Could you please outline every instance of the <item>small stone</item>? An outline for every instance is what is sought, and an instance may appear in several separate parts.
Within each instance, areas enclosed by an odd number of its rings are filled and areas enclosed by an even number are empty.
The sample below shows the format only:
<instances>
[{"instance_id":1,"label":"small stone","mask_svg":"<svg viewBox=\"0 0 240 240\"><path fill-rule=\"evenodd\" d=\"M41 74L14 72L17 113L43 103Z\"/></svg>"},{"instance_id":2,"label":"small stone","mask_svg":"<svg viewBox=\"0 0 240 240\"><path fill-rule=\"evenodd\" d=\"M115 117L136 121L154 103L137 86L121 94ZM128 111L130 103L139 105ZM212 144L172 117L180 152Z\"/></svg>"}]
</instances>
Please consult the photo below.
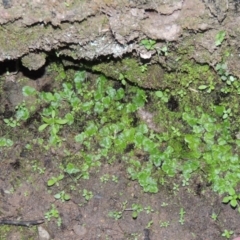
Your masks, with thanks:
<instances>
[{"instance_id":1,"label":"small stone","mask_svg":"<svg viewBox=\"0 0 240 240\"><path fill-rule=\"evenodd\" d=\"M239 132L235 135L237 139L240 139L240 132Z\"/></svg>"},{"instance_id":2,"label":"small stone","mask_svg":"<svg viewBox=\"0 0 240 240\"><path fill-rule=\"evenodd\" d=\"M140 57L143 59L150 59L152 57L152 53L149 51L142 51L144 52L140 52Z\"/></svg>"},{"instance_id":3,"label":"small stone","mask_svg":"<svg viewBox=\"0 0 240 240\"><path fill-rule=\"evenodd\" d=\"M2 3L5 9L13 7L12 6L12 0L2 0Z\"/></svg>"},{"instance_id":4,"label":"small stone","mask_svg":"<svg viewBox=\"0 0 240 240\"><path fill-rule=\"evenodd\" d=\"M39 240L49 240L50 238L50 236L48 232L41 226L39 226L38 229Z\"/></svg>"},{"instance_id":5,"label":"small stone","mask_svg":"<svg viewBox=\"0 0 240 240\"><path fill-rule=\"evenodd\" d=\"M83 236L87 233L87 229L85 227L78 224L77 224L73 226L73 230L75 234L79 236Z\"/></svg>"},{"instance_id":6,"label":"small stone","mask_svg":"<svg viewBox=\"0 0 240 240\"><path fill-rule=\"evenodd\" d=\"M23 66L27 68L31 71L33 70L35 71L39 69L44 66L44 65L46 61L46 54L44 53L29 53L29 54L22 57L21 61Z\"/></svg>"}]
</instances>

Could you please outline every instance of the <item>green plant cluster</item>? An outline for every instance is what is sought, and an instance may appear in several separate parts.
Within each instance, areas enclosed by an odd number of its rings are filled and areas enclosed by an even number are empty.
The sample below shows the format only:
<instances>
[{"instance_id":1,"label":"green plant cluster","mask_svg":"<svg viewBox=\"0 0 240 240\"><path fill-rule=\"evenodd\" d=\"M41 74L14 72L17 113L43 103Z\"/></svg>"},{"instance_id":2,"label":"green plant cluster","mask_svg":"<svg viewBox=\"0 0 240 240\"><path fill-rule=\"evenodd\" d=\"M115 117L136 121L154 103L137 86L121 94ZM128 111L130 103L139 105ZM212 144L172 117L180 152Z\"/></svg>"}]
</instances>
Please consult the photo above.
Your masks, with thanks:
<instances>
[{"instance_id":1,"label":"green plant cluster","mask_svg":"<svg viewBox=\"0 0 240 240\"><path fill-rule=\"evenodd\" d=\"M13 141L7 138L3 137L1 137L0 140L0 147L11 147L13 145Z\"/></svg>"},{"instance_id":2,"label":"green plant cluster","mask_svg":"<svg viewBox=\"0 0 240 240\"><path fill-rule=\"evenodd\" d=\"M182 155L183 159L188 159L182 166L183 171L186 178L190 176L190 173L198 168L202 170L206 173L208 179L212 184L214 190L220 193L227 193L230 188L235 188L239 182L240 170L238 153L237 149L239 148L240 140L234 139L230 131L230 123L229 119L221 120L224 114L224 106L217 106L213 109L220 119L211 116L203 112L202 109L199 109L199 116L194 116L189 108L184 114L183 112L183 118L191 128L190 132L184 136L184 141L187 146L186 152Z\"/></svg>"},{"instance_id":3,"label":"green plant cluster","mask_svg":"<svg viewBox=\"0 0 240 240\"><path fill-rule=\"evenodd\" d=\"M215 37L215 44L216 46L220 46L224 40L225 38L226 32L224 30L220 30L222 31L219 31Z\"/></svg>"},{"instance_id":4,"label":"green plant cluster","mask_svg":"<svg viewBox=\"0 0 240 240\"><path fill-rule=\"evenodd\" d=\"M51 209L44 214L46 219L49 221L53 218L56 220L57 220L57 224L59 228L60 227L62 223L62 220L60 216L59 212L54 204L52 204L51 207Z\"/></svg>"},{"instance_id":5,"label":"green plant cluster","mask_svg":"<svg viewBox=\"0 0 240 240\"><path fill-rule=\"evenodd\" d=\"M64 127L69 127L74 123L81 128L71 128L74 132L78 131L79 133L75 135L75 141L83 146L81 151L76 158L82 158L81 163L76 163L76 167L71 161L62 170L70 175L74 175L74 179L89 179L89 168L100 166L101 160L105 159L110 163L120 158L123 153L127 156L125 160L129 167L129 175L132 180L138 179L145 192L158 192L157 181L150 176L154 165L159 167L161 162L157 157L159 153L157 139L151 139L149 130L146 125L137 123L136 111L145 104L147 98L145 91L135 86L116 86L103 76L98 77L95 81L88 81L84 70L76 73L72 82L66 82L62 84L62 89L51 92L39 92L29 86L23 87L24 96L35 96L40 104L44 107L40 113L42 122L38 128L39 132L45 131L49 137L49 142L47 146L55 145L60 146L64 139L61 135L61 129ZM134 154L136 148L150 155L150 164L142 164L142 169L136 176L134 162L138 162L137 158ZM47 181L49 187L56 185L65 177L61 172L58 176L54 176ZM71 197L62 191L55 194L55 198L65 201ZM133 145L132 150L129 146Z\"/></svg>"},{"instance_id":6,"label":"green plant cluster","mask_svg":"<svg viewBox=\"0 0 240 240\"><path fill-rule=\"evenodd\" d=\"M85 71L75 72L74 81L62 83L62 89L51 92L38 92L32 88L27 86L23 88L24 96L35 96L44 107L41 113L42 122L38 128L39 132L48 130L50 145L59 145L64 140L60 133L63 127L69 128L74 122L78 129L72 128L75 133L74 140L82 146L77 158L81 158L81 163L69 163L61 170L77 179L89 179L89 169L99 166L103 160L111 163L117 160L125 161L130 179L137 180L145 192L158 193L159 180L164 176L172 177L181 172L183 179L183 186L187 185L192 173L202 170L212 184L214 190L220 193L228 193L228 188L235 188L239 182L240 171L238 155L238 148L240 144L240 140L234 139L230 131L232 114L231 108L223 106L212 106L213 114L208 114L199 107L193 111L188 106L179 115L184 124L180 129L176 124L171 125L164 131L157 133L149 129L145 123L141 123L136 116L137 110L145 105L147 96L145 91L135 86L117 84L108 80L104 76L100 76L95 80L88 80ZM159 90L154 93L155 97L167 104L169 100L169 92ZM208 67L200 65L198 71L192 74L196 80L208 73ZM18 109L19 119L28 119L26 107L23 103ZM59 176L49 179L48 186L56 185L64 178L64 174L60 172ZM193 79L184 78L186 73L182 72L181 85L187 88ZM64 201L70 199L69 195L62 191L54 196ZM191 72L191 66L185 64L182 71ZM213 80L213 76L209 76L209 80ZM142 157L136 153L141 152Z\"/></svg>"},{"instance_id":7,"label":"green plant cluster","mask_svg":"<svg viewBox=\"0 0 240 240\"><path fill-rule=\"evenodd\" d=\"M153 50L155 48L156 42L155 40L149 39L143 39L142 41L141 39L140 45L142 45L148 50Z\"/></svg>"},{"instance_id":8,"label":"green plant cluster","mask_svg":"<svg viewBox=\"0 0 240 240\"><path fill-rule=\"evenodd\" d=\"M197 64L191 61L184 61L183 64L178 67L177 72L173 72L167 73L164 76L164 81L169 82L172 84L170 85L174 84L175 88L173 89L170 87L172 96L173 95L182 97L185 96L185 99L193 93L196 100L200 97L196 94L199 90L205 90L209 93L211 93L215 88L217 76L211 71L209 66L207 65L203 65Z\"/></svg>"},{"instance_id":9,"label":"green plant cluster","mask_svg":"<svg viewBox=\"0 0 240 240\"><path fill-rule=\"evenodd\" d=\"M139 107L143 107L146 101L146 95L144 91L136 87L129 87L125 91L123 88L115 89L111 86L106 78L101 76L97 79L95 91L89 93L87 84L82 87L81 90L89 95L84 94L86 100L82 103L81 108L83 112L82 119L93 113L95 118L86 123L82 132L75 136L75 140L85 146L86 150L89 151L95 149L95 146L99 146L94 154L100 157L107 158L109 163L111 163L124 153L127 155L126 160L127 164L129 164L128 173L133 180L137 179L143 187L144 191L149 192L158 192L157 181L152 178L151 174L153 166L152 162L149 164L143 165L138 161L134 155L134 150L139 149L151 155L151 162L152 160L157 167L160 163L156 156L157 152L158 143L151 140L149 136L150 132L145 124L136 124L135 113ZM137 171L135 168L135 164L139 162L140 163L142 170ZM128 154L125 150L132 145L134 149L130 149Z\"/></svg>"},{"instance_id":10,"label":"green plant cluster","mask_svg":"<svg viewBox=\"0 0 240 240\"><path fill-rule=\"evenodd\" d=\"M222 93L229 94L229 93L234 94L235 92L238 94L240 94L240 84L238 80L234 75L230 74L227 64L224 62L220 62L222 63L218 63L215 67L215 69L222 81L222 82L226 83L225 86L222 87L221 90Z\"/></svg>"}]
</instances>

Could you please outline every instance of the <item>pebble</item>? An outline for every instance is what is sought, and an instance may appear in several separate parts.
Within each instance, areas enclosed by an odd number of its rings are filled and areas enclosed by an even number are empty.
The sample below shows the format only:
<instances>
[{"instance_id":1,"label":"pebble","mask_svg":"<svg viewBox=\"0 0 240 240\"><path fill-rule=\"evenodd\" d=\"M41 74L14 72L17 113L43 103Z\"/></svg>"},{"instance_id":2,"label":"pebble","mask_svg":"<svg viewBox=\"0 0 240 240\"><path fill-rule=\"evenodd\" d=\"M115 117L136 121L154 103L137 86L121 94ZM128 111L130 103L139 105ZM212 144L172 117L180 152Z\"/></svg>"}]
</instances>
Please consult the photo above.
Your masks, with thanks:
<instances>
[{"instance_id":1,"label":"pebble","mask_svg":"<svg viewBox=\"0 0 240 240\"><path fill-rule=\"evenodd\" d=\"M85 227L78 224L77 224L73 226L73 230L75 234L79 236L83 236L87 233L87 229Z\"/></svg>"},{"instance_id":2,"label":"pebble","mask_svg":"<svg viewBox=\"0 0 240 240\"><path fill-rule=\"evenodd\" d=\"M12 0L2 0L2 3L5 9L13 7L12 6Z\"/></svg>"},{"instance_id":3,"label":"pebble","mask_svg":"<svg viewBox=\"0 0 240 240\"><path fill-rule=\"evenodd\" d=\"M47 233L47 229L46 231L42 226L39 226L38 229L39 240L50 240L50 236L48 232Z\"/></svg>"}]
</instances>

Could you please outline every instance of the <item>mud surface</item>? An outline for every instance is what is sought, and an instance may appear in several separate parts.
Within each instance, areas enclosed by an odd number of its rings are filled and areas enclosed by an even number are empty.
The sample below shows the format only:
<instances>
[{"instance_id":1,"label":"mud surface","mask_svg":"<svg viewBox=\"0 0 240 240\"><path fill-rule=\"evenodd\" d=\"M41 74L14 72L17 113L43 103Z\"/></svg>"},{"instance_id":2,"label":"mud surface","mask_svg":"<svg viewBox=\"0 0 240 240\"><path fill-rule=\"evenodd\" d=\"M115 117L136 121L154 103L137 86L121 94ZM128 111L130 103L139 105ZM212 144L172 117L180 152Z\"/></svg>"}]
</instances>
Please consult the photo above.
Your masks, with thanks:
<instances>
[{"instance_id":1,"label":"mud surface","mask_svg":"<svg viewBox=\"0 0 240 240\"><path fill-rule=\"evenodd\" d=\"M62 219L62 223L61 227L57 227L56 221L45 222L42 227L47 230L52 239L124 239L143 239L147 240L168 239L176 239L189 240L200 239L204 240L225 239L221 235L225 229L229 229L234 230L235 234L239 233L239 214L227 206L223 206L220 199L215 195L206 187L193 182L187 187L180 187L179 191L173 192L171 182L161 187L160 192L154 195L144 194L138 184L127 179L121 165L117 164L113 166L104 165L100 171L92 172L90 176L90 180L79 181L76 186L76 191L69 192L72 196L71 200L63 203L54 199L52 195L55 191L69 189L68 185L72 184L71 179L67 178L67 182L57 189L50 195L48 191L46 179L55 173L62 159L56 154L47 153L47 156L39 153L34 149L34 157L32 152L28 153L23 157L19 157L15 151L12 151L12 159L6 160L7 154L5 160L1 162L1 217L5 219L16 220L35 220L44 219L44 213L48 211L52 203L54 204L60 213ZM15 239L12 235L20 234L21 239L37 239L38 234L34 227L29 229L19 230L16 226L4 239ZM150 213L141 212L136 220L132 218L131 204L140 204L144 207L150 206L154 211ZM32 169L34 159L37 159L41 167L47 166L46 171L40 176L26 173L26 168ZM121 219L117 220L112 219L107 215L111 211L121 211L123 203L127 201L127 208L123 213ZM102 183L99 178L105 174L114 175L119 179L117 183L110 181L106 183ZM80 193L83 189L87 189L93 193L93 198L86 202ZM179 223L180 217L179 213L182 207L186 213L183 224ZM211 217L213 213L218 213L218 218L215 222ZM21 143L18 148L21 149Z\"/></svg>"}]
</instances>

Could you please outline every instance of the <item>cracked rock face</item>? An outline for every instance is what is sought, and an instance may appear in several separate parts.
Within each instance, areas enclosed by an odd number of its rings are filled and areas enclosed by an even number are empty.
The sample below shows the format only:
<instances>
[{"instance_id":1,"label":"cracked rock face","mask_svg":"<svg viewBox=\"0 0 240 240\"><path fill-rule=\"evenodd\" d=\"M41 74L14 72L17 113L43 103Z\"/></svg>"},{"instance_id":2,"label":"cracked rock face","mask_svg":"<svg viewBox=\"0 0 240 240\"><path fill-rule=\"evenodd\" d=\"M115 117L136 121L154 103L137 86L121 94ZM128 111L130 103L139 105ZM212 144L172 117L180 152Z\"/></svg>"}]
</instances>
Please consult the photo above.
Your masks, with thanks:
<instances>
[{"instance_id":1,"label":"cracked rock face","mask_svg":"<svg viewBox=\"0 0 240 240\"><path fill-rule=\"evenodd\" d=\"M234 1L216 0L212 1L204 0L143 0L139 1L133 0L88 0L35 0L31 1L21 0L2 0L0 6L0 61L22 58L22 64L31 70L36 70L45 64L45 53L55 51L58 56L64 55L76 60L84 59L91 60L97 59L102 56L112 56L117 59L127 53L135 53L145 59L151 58L157 52L145 53L138 43L143 39L153 39L160 43L172 42L176 47L186 41L186 45L194 48L194 54L188 57L202 63L204 62L214 65L221 55L221 49L214 46L215 34L221 30L227 30L233 38L228 38L227 44L232 49L238 49L240 40L240 34L236 18L240 9L240 1ZM234 63L238 61L237 53L227 60ZM233 69L235 75L240 76L240 69Z\"/></svg>"},{"instance_id":2,"label":"cracked rock face","mask_svg":"<svg viewBox=\"0 0 240 240\"><path fill-rule=\"evenodd\" d=\"M177 40L180 35L182 30L180 25L178 23L177 25L177 20L179 17L180 12L174 12L173 14L169 15L162 15L155 13L156 14L151 13L148 14L148 18L143 22L142 28L143 32L145 32L148 37L152 39L156 39L168 41L172 41Z\"/></svg>"}]
</instances>

